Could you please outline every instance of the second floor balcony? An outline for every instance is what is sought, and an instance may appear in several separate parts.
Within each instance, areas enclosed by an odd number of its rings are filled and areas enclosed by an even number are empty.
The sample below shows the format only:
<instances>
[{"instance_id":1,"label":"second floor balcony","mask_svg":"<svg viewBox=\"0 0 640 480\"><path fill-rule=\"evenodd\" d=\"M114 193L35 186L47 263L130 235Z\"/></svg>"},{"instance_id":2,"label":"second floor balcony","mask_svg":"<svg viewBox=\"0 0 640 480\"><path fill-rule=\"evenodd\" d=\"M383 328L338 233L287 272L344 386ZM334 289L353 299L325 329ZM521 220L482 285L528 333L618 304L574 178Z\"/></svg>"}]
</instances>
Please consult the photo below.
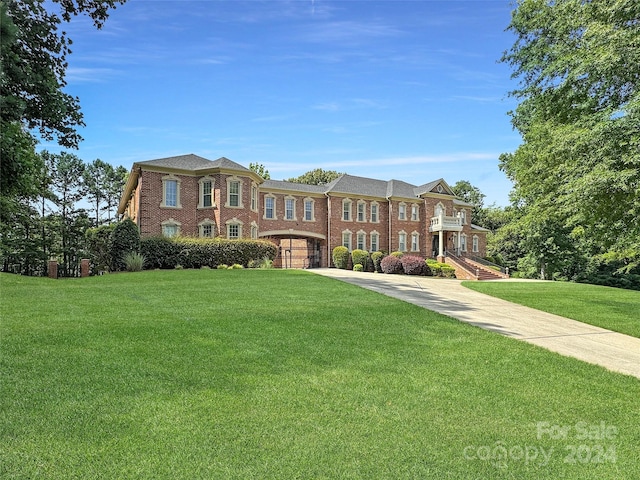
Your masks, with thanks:
<instances>
[{"instance_id":1,"label":"second floor balcony","mask_svg":"<svg viewBox=\"0 0 640 480\"><path fill-rule=\"evenodd\" d=\"M458 216L447 216L441 213L440 215L431 218L430 223L429 230L430 232L451 231L462 231L463 226L462 221L462 217Z\"/></svg>"}]
</instances>

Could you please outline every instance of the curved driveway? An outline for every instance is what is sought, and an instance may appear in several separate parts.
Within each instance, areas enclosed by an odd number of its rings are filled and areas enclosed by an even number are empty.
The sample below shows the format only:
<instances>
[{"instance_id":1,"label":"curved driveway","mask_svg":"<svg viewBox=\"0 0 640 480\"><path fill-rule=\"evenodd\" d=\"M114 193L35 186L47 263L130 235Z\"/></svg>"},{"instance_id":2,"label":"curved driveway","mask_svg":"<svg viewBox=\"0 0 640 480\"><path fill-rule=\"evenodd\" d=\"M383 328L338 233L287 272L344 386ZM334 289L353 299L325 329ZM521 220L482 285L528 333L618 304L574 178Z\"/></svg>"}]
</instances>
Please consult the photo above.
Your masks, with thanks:
<instances>
[{"instance_id":1,"label":"curved driveway","mask_svg":"<svg viewBox=\"0 0 640 480\"><path fill-rule=\"evenodd\" d=\"M512 303L465 288L459 280L403 275L389 275L350 271L333 268L308 270L315 273L350 283L438 312L476 326L537 345L552 351L605 367L611 370L640 378L640 339Z\"/></svg>"}]
</instances>

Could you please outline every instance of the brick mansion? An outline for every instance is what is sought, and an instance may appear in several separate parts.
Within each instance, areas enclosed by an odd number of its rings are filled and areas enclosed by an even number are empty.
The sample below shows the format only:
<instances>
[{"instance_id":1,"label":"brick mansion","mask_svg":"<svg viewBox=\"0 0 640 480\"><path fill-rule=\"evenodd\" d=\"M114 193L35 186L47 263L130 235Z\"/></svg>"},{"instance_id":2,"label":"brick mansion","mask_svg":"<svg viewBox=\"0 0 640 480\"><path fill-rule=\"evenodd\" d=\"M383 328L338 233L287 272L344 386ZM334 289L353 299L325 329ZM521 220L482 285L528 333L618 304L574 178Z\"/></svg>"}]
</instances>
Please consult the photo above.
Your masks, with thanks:
<instances>
[{"instance_id":1,"label":"brick mansion","mask_svg":"<svg viewBox=\"0 0 640 480\"><path fill-rule=\"evenodd\" d=\"M381 180L344 174L328 184L313 185L265 179L251 170L224 157L213 160L190 154L134 163L117 211L121 218L131 218L138 226L142 236L156 235L267 239L278 245L280 254L275 262L277 266L297 268L330 267L332 249L340 244L352 249L408 252L424 258L443 256L446 251L483 257L486 250L486 229L471 224L471 205L456 197L447 183L442 178L420 185L414 185L398 180Z\"/></svg>"}]
</instances>

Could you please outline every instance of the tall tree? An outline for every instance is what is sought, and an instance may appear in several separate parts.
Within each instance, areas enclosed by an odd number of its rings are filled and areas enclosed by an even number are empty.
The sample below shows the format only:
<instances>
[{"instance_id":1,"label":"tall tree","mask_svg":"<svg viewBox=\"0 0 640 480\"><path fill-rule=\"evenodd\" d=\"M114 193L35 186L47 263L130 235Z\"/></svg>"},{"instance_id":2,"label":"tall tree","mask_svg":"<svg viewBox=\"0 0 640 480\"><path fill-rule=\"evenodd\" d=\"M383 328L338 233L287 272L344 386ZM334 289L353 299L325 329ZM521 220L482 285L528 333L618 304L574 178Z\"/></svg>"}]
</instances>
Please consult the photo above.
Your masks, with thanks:
<instances>
[{"instance_id":1,"label":"tall tree","mask_svg":"<svg viewBox=\"0 0 640 480\"><path fill-rule=\"evenodd\" d=\"M99 159L97 159L87 165L84 171L83 179L86 189L87 196L94 210L94 221L95 226L99 226L102 220L101 213L104 205L105 209L108 195L111 187L111 182L114 176L113 166Z\"/></svg>"},{"instance_id":2,"label":"tall tree","mask_svg":"<svg viewBox=\"0 0 640 480\"><path fill-rule=\"evenodd\" d=\"M107 206L107 221L110 222L114 219L116 219L116 212L128 178L129 173L127 169L121 165L112 169L108 179L106 192L107 196L106 198Z\"/></svg>"},{"instance_id":3,"label":"tall tree","mask_svg":"<svg viewBox=\"0 0 640 480\"><path fill-rule=\"evenodd\" d=\"M12 148L31 136L31 130L38 129L42 137L48 140L56 139L59 144L65 147L76 148L81 138L75 127L84 125L78 99L63 91L66 85L65 75L67 66L66 56L70 53L71 40L64 31L59 30L61 23L70 21L71 17L80 14L86 14L92 18L96 27L101 28L108 15L109 10L126 0L59 0L45 8L45 0L3 0L0 4L0 64L2 69L0 76L0 127L3 139L1 152L0 175L2 179L2 195L8 195L5 188L7 184L20 184L25 168L22 164L29 161ZM58 13L51 11L55 5L59 6Z\"/></svg>"},{"instance_id":4,"label":"tall tree","mask_svg":"<svg viewBox=\"0 0 640 480\"><path fill-rule=\"evenodd\" d=\"M478 187L473 186L468 180L460 180L454 185L452 187L453 192L462 200L473 205L471 218L471 222L478 225L484 226L482 222L482 212L484 204L484 200L485 196Z\"/></svg>"},{"instance_id":5,"label":"tall tree","mask_svg":"<svg viewBox=\"0 0 640 480\"><path fill-rule=\"evenodd\" d=\"M538 268L553 268L551 257L554 249L544 249L552 239L555 245L578 245L592 255L608 252L609 257L624 261L628 270L640 263L640 108L640 3L635 0L598 1L594 0L520 0L512 14L510 29L517 37L515 44L501 59L513 67L513 76L520 80L519 88L511 93L521 102L511 114L513 126L522 134L523 143L515 152L500 156L501 167L514 183L514 201L524 212L521 224L537 238L540 253L537 257Z\"/></svg>"},{"instance_id":6,"label":"tall tree","mask_svg":"<svg viewBox=\"0 0 640 480\"><path fill-rule=\"evenodd\" d=\"M249 165L249 169L261 176L263 179L267 180L271 178L269 172L263 164L254 163L250 163Z\"/></svg>"},{"instance_id":7,"label":"tall tree","mask_svg":"<svg viewBox=\"0 0 640 480\"><path fill-rule=\"evenodd\" d=\"M58 208L58 215L59 221L58 225L61 241L60 250L63 260L63 274L68 277L73 268L71 262L77 249L73 239L78 236L77 230L79 224L85 224L84 220L79 222L80 217L86 218L85 212L77 207L78 202L84 197L86 190L83 182L85 165L77 156L65 152L58 154L50 154L46 155L52 179L52 184L53 201ZM83 231L81 237L85 238Z\"/></svg>"},{"instance_id":8,"label":"tall tree","mask_svg":"<svg viewBox=\"0 0 640 480\"><path fill-rule=\"evenodd\" d=\"M286 181L297 183L300 183L312 185L320 185L328 183L336 179L343 174L336 171L329 170L325 170L318 168L313 170L309 171L298 177L291 178Z\"/></svg>"}]
</instances>

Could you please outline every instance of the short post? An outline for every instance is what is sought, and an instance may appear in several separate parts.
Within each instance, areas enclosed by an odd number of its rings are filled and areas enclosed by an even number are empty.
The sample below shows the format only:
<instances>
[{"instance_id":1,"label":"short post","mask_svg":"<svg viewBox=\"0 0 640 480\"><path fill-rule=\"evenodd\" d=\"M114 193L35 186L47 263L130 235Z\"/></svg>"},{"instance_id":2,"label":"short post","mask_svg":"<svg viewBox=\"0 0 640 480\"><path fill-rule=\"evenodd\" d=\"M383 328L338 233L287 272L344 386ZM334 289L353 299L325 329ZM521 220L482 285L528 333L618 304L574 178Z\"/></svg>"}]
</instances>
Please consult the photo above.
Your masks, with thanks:
<instances>
[{"instance_id":1,"label":"short post","mask_svg":"<svg viewBox=\"0 0 640 480\"><path fill-rule=\"evenodd\" d=\"M89 276L90 272L90 260L88 259L82 259L81 262L81 277L85 277Z\"/></svg>"},{"instance_id":2,"label":"short post","mask_svg":"<svg viewBox=\"0 0 640 480\"><path fill-rule=\"evenodd\" d=\"M478 268L476 268L476 278L478 281L480 273Z\"/></svg>"},{"instance_id":3,"label":"short post","mask_svg":"<svg viewBox=\"0 0 640 480\"><path fill-rule=\"evenodd\" d=\"M57 279L58 277L58 264L56 260L50 260L48 263L48 277L53 279Z\"/></svg>"},{"instance_id":4,"label":"short post","mask_svg":"<svg viewBox=\"0 0 640 480\"><path fill-rule=\"evenodd\" d=\"M507 277L509 277L509 267L506 267L505 270Z\"/></svg>"}]
</instances>

